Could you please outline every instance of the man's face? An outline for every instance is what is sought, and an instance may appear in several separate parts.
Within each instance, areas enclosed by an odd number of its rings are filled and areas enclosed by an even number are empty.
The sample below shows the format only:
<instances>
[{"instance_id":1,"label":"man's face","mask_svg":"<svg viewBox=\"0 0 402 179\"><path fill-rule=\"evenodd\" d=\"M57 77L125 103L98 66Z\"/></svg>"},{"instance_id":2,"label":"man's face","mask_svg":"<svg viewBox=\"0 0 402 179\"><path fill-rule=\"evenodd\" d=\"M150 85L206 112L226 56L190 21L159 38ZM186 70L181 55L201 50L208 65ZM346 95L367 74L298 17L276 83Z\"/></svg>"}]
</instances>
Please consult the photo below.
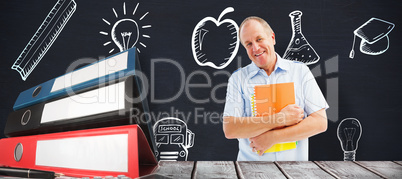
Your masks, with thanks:
<instances>
[{"instance_id":1,"label":"man's face","mask_svg":"<svg viewBox=\"0 0 402 179\"><path fill-rule=\"evenodd\" d=\"M275 43L275 35L270 29L267 34L267 31L258 21L254 20L248 20L243 26L240 34L241 42L245 48L250 59L259 67L263 69L267 69L273 65L275 65L276 57L274 47Z\"/></svg>"}]
</instances>

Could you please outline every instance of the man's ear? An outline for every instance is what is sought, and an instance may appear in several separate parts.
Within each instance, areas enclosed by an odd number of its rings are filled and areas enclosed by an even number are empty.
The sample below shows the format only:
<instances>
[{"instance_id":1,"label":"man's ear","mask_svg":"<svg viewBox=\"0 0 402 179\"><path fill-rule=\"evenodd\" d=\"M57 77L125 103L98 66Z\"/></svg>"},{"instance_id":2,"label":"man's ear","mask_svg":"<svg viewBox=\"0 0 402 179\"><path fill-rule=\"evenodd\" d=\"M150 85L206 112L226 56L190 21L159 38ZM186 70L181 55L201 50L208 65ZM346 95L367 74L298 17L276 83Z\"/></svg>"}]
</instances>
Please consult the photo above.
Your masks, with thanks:
<instances>
[{"instance_id":1,"label":"man's ear","mask_svg":"<svg viewBox=\"0 0 402 179\"><path fill-rule=\"evenodd\" d=\"M272 31L273 44L274 45L276 45L275 33L273 32Z\"/></svg>"}]
</instances>

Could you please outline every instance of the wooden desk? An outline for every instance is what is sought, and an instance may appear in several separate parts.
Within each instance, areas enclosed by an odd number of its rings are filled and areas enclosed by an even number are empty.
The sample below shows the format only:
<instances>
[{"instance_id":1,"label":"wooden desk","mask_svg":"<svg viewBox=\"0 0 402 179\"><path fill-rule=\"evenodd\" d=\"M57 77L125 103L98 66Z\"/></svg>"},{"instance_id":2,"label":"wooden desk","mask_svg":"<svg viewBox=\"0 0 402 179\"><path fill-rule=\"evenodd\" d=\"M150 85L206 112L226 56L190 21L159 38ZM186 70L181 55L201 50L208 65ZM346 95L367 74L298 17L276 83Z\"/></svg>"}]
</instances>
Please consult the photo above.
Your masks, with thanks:
<instances>
[{"instance_id":1,"label":"wooden desk","mask_svg":"<svg viewBox=\"0 0 402 179\"><path fill-rule=\"evenodd\" d=\"M358 161L354 162L336 161L317 161L295 162L244 162L222 161L207 161L189 162L191 161L173 162L161 161L158 168L154 173L161 175L174 178L239 178L243 179L258 178L309 178L365 178L402 178L402 161Z\"/></svg>"}]
</instances>

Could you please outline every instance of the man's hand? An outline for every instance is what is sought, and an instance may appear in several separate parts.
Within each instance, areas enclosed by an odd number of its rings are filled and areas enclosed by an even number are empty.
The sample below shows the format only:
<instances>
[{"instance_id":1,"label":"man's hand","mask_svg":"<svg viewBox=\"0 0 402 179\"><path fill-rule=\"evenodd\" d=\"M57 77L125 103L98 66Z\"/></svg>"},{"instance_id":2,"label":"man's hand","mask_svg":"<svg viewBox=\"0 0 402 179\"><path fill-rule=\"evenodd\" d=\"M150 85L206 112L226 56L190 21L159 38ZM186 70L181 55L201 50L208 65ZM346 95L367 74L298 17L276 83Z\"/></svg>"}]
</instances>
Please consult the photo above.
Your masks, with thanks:
<instances>
[{"instance_id":1,"label":"man's hand","mask_svg":"<svg viewBox=\"0 0 402 179\"><path fill-rule=\"evenodd\" d=\"M275 140L275 138L272 131L268 131L258 136L250 138L250 147L252 148L253 152L258 152L258 155L262 156L265 151L273 146L273 145L277 143Z\"/></svg>"},{"instance_id":2,"label":"man's hand","mask_svg":"<svg viewBox=\"0 0 402 179\"><path fill-rule=\"evenodd\" d=\"M271 130L254 137L249 138L250 142L251 142L249 146L252 148L253 152L257 152L261 156L264 152L275 144L283 142L297 141L302 140L315 135L323 132L327 130L327 119L325 109L320 110L315 112L311 114L306 118L302 122L300 118L298 123L291 126L280 129L275 130ZM290 108L291 112L293 110L291 105L284 108Z\"/></svg>"},{"instance_id":3,"label":"man's hand","mask_svg":"<svg viewBox=\"0 0 402 179\"><path fill-rule=\"evenodd\" d=\"M282 113L284 117L277 120L283 120L283 122L281 121L277 121L280 123L284 125L282 126L290 126L298 123L302 120L304 116L304 112L302 108L295 104L292 104L287 106L280 111L280 113Z\"/></svg>"}]
</instances>

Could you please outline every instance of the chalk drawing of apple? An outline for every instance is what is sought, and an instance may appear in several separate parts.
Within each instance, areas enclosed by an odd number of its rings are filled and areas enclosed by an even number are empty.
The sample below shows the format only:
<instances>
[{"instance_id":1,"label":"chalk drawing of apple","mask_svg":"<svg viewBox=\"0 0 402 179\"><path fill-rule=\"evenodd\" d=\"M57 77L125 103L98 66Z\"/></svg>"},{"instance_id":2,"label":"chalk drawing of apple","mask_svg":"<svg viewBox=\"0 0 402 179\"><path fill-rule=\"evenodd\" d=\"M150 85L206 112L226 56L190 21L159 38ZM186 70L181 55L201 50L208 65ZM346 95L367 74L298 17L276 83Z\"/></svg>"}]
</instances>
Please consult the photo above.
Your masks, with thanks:
<instances>
[{"instance_id":1,"label":"chalk drawing of apple","mask_svg":"<svg viewBox=\"0 0 402 179\"><path fill-rule=\"evenodd\" d=\"M209 66L216 69L222 69L229 65L234 58L237 53L239 46L238 32L239 28L235 21L228 19L222 19L225 14L235 11L232 7L229 7L222 11L217 21L214 17L206 17L199 22L195 27L193 32L191 41L192 49L193 56L198 65L203 66Z\"/></svg>"}]
</instances>

